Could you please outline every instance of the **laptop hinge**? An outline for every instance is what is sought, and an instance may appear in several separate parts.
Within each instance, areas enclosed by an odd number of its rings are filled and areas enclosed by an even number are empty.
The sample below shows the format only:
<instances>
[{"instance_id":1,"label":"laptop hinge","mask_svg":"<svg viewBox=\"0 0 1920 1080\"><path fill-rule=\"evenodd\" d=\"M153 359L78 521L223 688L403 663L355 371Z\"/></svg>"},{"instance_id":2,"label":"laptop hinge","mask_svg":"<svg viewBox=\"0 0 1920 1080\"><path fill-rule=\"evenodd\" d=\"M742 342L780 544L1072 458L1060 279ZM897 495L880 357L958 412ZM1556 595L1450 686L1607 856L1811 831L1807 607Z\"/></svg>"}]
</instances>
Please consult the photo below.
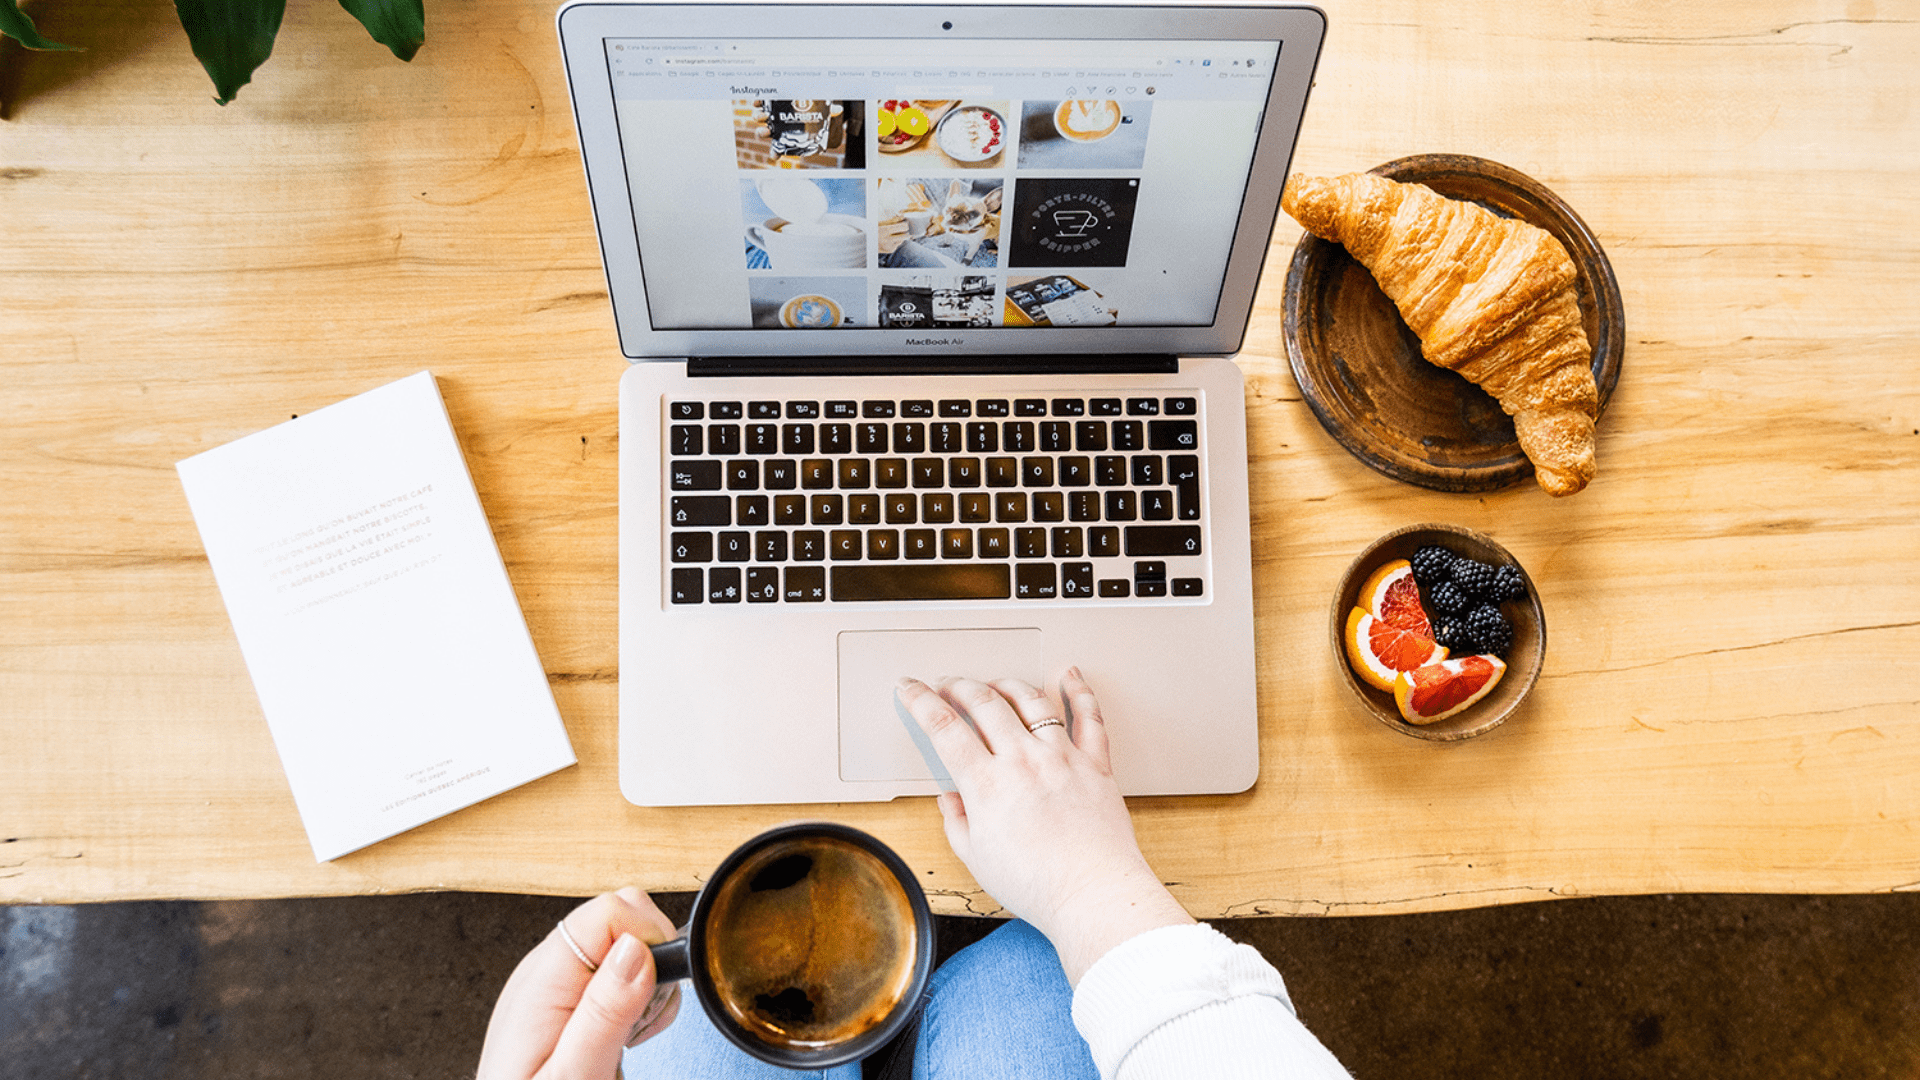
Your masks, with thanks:
<instances>
[{"instance_id":1,"label":"laptop hinge","mask_svg":"<svg viewBox=\"0 0 1920 1080\"><path fill-rule=\"evenodd\" d=\"M1178 373L1179 357L1165 354L1078 354L1074 355L984 356L929 356L925 355L788 357L690 357L687 362L688 375L698 377L860 375L1089 374L1139 374Z\"/></svg>"}]
</instances>

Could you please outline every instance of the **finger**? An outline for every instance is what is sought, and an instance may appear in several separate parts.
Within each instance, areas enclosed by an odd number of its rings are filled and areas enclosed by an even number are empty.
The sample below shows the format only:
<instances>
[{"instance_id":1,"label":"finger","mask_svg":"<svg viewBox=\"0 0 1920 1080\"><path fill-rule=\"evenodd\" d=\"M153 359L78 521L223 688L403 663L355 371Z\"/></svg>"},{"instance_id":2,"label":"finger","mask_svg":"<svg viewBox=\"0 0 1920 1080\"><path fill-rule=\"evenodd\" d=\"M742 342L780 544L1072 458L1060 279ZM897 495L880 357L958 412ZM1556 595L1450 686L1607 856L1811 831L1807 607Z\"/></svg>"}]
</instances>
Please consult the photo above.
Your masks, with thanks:
<instances>
[{"instance_id":1,"label":"finger","mask_svg":"<svg viewBox=\"0 0 1920 1080\"><path fill-rule=\"evenodd\" d=\"M962 777L981 767L990 754L980 736L940 693L918 680L904 677L895 689L900 701L926 734L936 753L958 785Z\"/></svg>"},{"instance_id":2,"label":"finger","mask_svg":"<svg viewBox=\"0 0 1920 1080\"><path fill-rule=\"evenodd\" d=\"M937 805L943 817L943 826L951 847L964 864L970 859L970 823L966 811L963 797L957 792L943 792L937 796Z\"/></svg>"},{"instance_id":3,"label":"finger","mask_svg":"<svg viewBox=\"0 0 1920 1080\"><path fill-rule=\"evenodd\" d=\"M1062 698L1072 729L1073 741L1106 773L1111 774L1110 752L1106 728L1098 701L1076 665L1063 674L1060 685Z\"/></svg>"},{"instance_id":4,"label":"finger","mask_svg":"<svg viewBox=\"0 0 1920 1080\"><path fill-rule=\"evenodd\" d=\"M1064 716L1045 693L1032 685L1016 679L1001 679L990 683L1012 706L1021 721L1036 738L1071 741Z\"/></svg>"},{"instance_id":5,"label":"finger","mask_svg":"<svg viewBox=\"0 0 1920 1080\"><path fill-rule=\"evenodd\" d=\"M971 679L956 678L942 681L938 688L942 696L972 719L988 749L996 755L1018 745L1018 740L1026 738L1028 733L1011 705L991 685Z\"/></svg>"},{"instance_id":6,"label":"finger","mask_svg":"<svg viewBox=\"0 0 1920 1080\"><path fill-rule=\"evenodd\" d=\"M655 967L648 948L631 934L622 934L610 949L562 1031L548 1064L551 1074L560 1077L610 1077L618 1067L628 1039L635 1033L655 994Z\"/></svg>"}]
</instances>

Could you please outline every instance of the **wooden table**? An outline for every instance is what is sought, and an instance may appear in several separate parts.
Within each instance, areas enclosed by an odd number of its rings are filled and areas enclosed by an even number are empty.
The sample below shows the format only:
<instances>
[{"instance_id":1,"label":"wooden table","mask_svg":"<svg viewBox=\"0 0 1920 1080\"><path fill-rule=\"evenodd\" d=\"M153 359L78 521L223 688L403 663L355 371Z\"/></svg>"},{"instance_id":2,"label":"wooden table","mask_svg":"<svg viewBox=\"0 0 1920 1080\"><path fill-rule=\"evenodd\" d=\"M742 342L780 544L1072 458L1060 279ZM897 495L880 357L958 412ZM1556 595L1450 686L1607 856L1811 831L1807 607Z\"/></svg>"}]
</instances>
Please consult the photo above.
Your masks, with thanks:
<instances>
[{"instance_id":1,"label":"wooden table","mask_svg":"<svg viewBox=\"0 0 1920 1080\"><path fill-rule=\"evenodd\" d=\"M69 0L36 8L42 31L87 53L0 55L11 120L0 126L0 865L0 900L22 902L372 893L451 888L584 894L624 883L689 890L729 847L764 824L817 813L874 830L924 870L942 912L996 911L946 847L931 804L640 810L616 791L615 384L621 370L547 1L429 4L429 42L412 65L396 62L333 4L291 6L274 56L232 106L217 108L169 7ZM1856 892L1920 887L1920 134L1920 3L1627 5L1586 18L1562 4L1379 2L1337 4L1295 163L1304 172L1356 171L1411 152L1468 152L1516 166L1562 194L1597 232L1621 281L1629 334L1621 382L1600 428L1600 476L1585 494L1553 502L1528 483L1483 497L1436 494L1384 479L1341 451L1302 404L1284 361L1279 302L1297 227L1281 222L1247 346L1263 713L1261 782L1245 796L1136 801L1145 851L1196 914L1407 912L1576 895L1682 891ZM313 862L174 470L176 460L425 367L440 381L581 764L330 865ZM1551 634L1544 675L1525 711L1487 738L1443 747L1396 735L1352 708L1325 640L1330 594L1349 559L1378 534L1429 519L1490 532L1527 564L1544 597Z\"/></svg>"}]
</instances>

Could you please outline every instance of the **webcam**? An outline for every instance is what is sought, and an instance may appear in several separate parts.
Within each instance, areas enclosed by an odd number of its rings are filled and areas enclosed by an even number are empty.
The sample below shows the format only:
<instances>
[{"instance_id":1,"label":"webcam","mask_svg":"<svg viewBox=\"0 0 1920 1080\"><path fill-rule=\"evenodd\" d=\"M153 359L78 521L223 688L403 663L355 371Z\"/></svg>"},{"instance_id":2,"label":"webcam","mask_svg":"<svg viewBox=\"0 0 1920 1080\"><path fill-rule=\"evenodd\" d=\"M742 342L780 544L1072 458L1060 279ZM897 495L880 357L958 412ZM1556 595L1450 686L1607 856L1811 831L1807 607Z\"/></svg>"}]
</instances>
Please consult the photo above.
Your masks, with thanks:
<instances>
[{"instance_id":1,"label":"webcam","mask_svg":"<svg viewBox=\"0 0 1920 1080\"><path fill-rule=\"evenodd\" d=\"M942 30L950 30L953 28L953 24L949 21L942 22Z\"/></svg>"}]
</instances>

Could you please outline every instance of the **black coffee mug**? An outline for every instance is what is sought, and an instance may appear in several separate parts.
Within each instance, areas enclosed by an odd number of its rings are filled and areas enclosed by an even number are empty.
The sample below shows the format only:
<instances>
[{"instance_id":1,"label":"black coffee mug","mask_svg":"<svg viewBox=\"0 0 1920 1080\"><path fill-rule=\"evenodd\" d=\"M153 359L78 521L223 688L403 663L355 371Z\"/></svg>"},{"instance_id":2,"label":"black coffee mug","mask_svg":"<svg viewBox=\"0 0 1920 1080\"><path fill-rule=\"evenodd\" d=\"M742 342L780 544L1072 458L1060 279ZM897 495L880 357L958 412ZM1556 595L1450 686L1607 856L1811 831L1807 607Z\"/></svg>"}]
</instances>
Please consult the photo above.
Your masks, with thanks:
<instances>
[{"instance_id":1,"label":"black coffee mug","mask_svg":"<svg viewBox=\"0 0 1920 1080\"><path fill-rule=\"evenodd\" d=\"M803 822L772 829L743 844L723 860L696 900L681 936L651 947L660 983L688 978L703 1010L728 1040L759 1059L791 1069L820 1069L859 1060L885 1044L909 1023L934 966L934 925L925 895L905 863L880 841L859 830L828 822Z\"/></svg>"}]
</instances>

